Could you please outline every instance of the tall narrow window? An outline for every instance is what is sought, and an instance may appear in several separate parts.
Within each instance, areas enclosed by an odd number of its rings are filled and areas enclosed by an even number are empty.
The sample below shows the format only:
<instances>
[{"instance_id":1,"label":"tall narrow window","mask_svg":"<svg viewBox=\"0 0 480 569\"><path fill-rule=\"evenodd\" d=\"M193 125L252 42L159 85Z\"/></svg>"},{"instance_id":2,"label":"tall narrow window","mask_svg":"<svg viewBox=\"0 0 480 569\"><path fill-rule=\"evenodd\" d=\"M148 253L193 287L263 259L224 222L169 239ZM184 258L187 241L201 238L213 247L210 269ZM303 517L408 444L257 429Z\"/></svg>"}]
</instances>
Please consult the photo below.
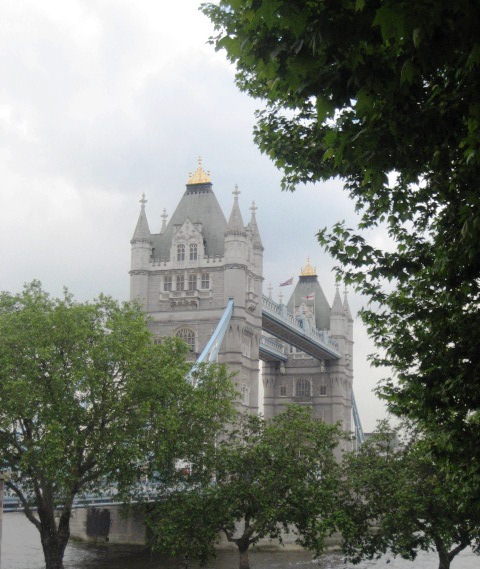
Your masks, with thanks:
<instances>
[{"instance_id":1,"label":"tall narrow window","mask_svg":"<svg viewBox=\"0 0 480 569\"><path fill-rule=\"evenodd\" d=\"M196 290L197 288L197 275L195 274L191 274L189 275L188 286L188 290Z\"/></svg>"},{"instance_id":2,"label":"tall narrow window","mask_svg":"<svg viewBox=\"0 0 480 569\"><path fill-rule=\"evenodd\" d=\"M298 397L309 397L311 394L310 386L310 382L307 380L303 379L299 379L296 383L296 387L295 394Z\"/></svg>"},{"instance_id":3,"label":"tall narrow window","mask_svg":"<svg viewBox=\"0 0 480 569\"><path fill-rule=\"evenodd\" d=\"M180 244L178 245L177 246L177 261L184 261L185 259L185 246L184 244Z\"/></svg>"},{"instance_id":4,"label":"tall narrow window","mask_svg":"<svg viewBox=\"0 0 480 569\"><path fill-rule=\"evenodd\" d=\"M246 384L242 384L242 404L245 405L249 405L250 403L250 388Z\"/></svg>"},{"instance_id":5,"label":"tall narrow window","mask_svg":"<svg viewBox=\"0 0 480 569\"><path fill-rule=\"evenodd\" d=\"M321 384L320 387L320 396L326 396L327 394L327 386L323 384Z\"/></svg>"},{"instance_id":6,"label":"tall narrow window","mask_svg":"<svg viewBox=\"0 0 480 569\"><path fill-rule=\"evenodd\" d=\"M251 337L247 335L243 335L242 342L242 354L250 359L251 355Z\"/></svg>"},{"instance_id":7,"label":"tall narrow window","mask_svg":"<svg viewBox=\"0 0 480 569\"><path fill-rule=\"evenodd\" d=\"M193 260L197 260L198 252L198 245L196 244L190 244L189 249L189 257L191 261Z\"/></svg>"},{"instance_id":8,"label":"tall narrow window","mask_svg":"<svg viewBox=\"0 0 480 569\"><path fill-rule=\"evenodd\" d=\"M191 330L187 328L181 328L176 334L176 336L182 339L189 347L191 351L195 351L195 333Z\"/></svg>"},{"instance_id":9,"label":"tall narrow window","mask_svg":"<svg viewBox=\"0 0 480 569\"><path fill-rule=\"evenodd\" d=\"M209 273L203 273L201 277L201 288L204 289L209 289L210 287L210 282Z\"/></svg>"},{"instance_id":10,"label":"tall narrow window","mask_svg":"<svg viewBox=\"0 0 480 569\"><path fill-rule=\"evenodd\" d=\"M184 275L177 275L176 278L176 291L180 291L184 290L185 279Z\"/></svg>"},{"instance_id":11,"label":"tall narrow window","mask_svg":"<svg viewBox=\"0 0 480 569\"><path fill-rule=\"evenodd\" d=\"M279 395L281 397L286 397L287 393L286 385L282 384L281 386L280 384Z\"/></svg>"},{"instance_id":12,"label":"tall narrow window","mask_svg":"<svg viewBox=\"0 0 480 569\"><path fill-rule=\"evenodd\" d=\"M172 277L170 276L165 276L164 279L164 291L171 291L172 289Z\"/></svg>"}]
</instances>

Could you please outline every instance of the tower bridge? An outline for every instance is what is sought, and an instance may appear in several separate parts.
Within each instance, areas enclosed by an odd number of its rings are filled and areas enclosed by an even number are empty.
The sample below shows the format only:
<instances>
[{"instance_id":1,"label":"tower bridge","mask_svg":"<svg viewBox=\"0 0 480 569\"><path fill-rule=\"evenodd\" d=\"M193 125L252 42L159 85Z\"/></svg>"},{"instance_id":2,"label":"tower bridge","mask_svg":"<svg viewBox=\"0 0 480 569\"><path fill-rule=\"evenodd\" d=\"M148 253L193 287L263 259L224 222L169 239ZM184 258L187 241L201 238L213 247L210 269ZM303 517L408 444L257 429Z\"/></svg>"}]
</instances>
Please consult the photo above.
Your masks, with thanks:
<instances>
[{"instance_id":1,"label":"tower bridge","mask_svg":"<svg viewBox=\"0 0 480 569\"><path fill-rule=\"evenodd\" d=\"M346 293L342 302L338 286L331 307L322 289L314 268L307 259L287 304L277 303L262 293L264 250L256 218L257 207L252 203L249 222L244 223L239 203L240 190L235 186L231 212L227 220L216 198L209 173L204 172L200 159L196 171L188 177L185 190L169 220L164 209L158 233L151 233L145 210L146 199L142 197L139 217L131 242L131 259L130 282L131 299L136 299L151 317L151 329L156 336L176 335L187 343L199 362L217 360L236 372L235 380L241 396L240 404L245 412L256 413L261 409L267 418L282 412L288 404L293 402L310 407L313 416L331 423L340 422L345 430L352 431L352 411L356 424L359 420L353 397L353 324ZM264 390L258 388L261 380ZM356 429L358 438L362 433Z\"/></svg>"}]
</instances>

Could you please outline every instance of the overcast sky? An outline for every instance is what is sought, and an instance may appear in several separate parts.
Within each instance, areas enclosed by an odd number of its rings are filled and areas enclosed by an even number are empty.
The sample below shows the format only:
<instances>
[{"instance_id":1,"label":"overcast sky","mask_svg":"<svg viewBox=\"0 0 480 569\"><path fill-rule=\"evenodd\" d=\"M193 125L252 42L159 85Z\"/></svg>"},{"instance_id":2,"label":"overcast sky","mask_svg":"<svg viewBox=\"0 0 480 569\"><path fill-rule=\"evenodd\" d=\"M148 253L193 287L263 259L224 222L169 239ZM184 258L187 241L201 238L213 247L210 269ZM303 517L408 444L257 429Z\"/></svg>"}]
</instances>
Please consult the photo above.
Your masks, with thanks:
<instances>
[{"instance_id":1,"label":"overcast sky","mask_svg":"<svg viewBox=\"0 0 480 569\"><path fill-rule=\"evenodd\" d=\"M146 193L146 209L151 231L159 232L163 207L170 216L184 191L188 173L196 169L198 156L202 156L205 170L210 170L215 192L227 217L233 202L232 192L238 183L244 220L249 220L251 200L258 204L257 219L264 245L264 293L270 282L274 287L274 298L278 298L278 283L298 275L308 256L315 267L322 287L331 303L336 288L332 261L319 247L314 236L318 229L343 219L354 222L353 207L339 181L299 189L293 195L280 192L280 174L252 143L255 103L234 86L234 69L207 42L212 30L209 20L198 11L199 2L192 0L159 1L151 0L2 0L0 7L0 180L0 290L19 291L24 283L39 278L46 289L57 296L65 285L82 301L104 292L124 301L129 295L130 240L137 220L141 193ZM365 429L369 431L383 414L383 406L371 392L382 373L369 368L366 358L374 349L358 319L355 325L355 391ZM363 299L352 293L349 300L354 315L363 304Z\"/></svg>"}]
</instances>

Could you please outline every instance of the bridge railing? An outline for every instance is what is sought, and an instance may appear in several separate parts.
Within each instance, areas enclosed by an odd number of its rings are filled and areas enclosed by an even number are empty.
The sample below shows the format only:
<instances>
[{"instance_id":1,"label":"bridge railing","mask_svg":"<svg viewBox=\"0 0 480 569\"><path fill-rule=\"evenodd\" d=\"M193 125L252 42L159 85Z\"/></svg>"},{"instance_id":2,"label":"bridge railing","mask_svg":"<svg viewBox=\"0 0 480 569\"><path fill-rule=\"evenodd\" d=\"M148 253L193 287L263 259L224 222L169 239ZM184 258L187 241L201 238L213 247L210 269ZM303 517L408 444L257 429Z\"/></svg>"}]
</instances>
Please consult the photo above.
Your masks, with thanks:
<instances>
[{"instance_id":1,"label":"bridge railing","mask_svg":"<svg viewBox=\"0 0 480 569\"><path fill-rule=\"evenodd\" d=\"M262 336L260 340L260 347L262 347L269 351L280 354L283 356L287 357L287 351L284 345L270 337Z\"/></svg>"},{"instance_id":2,"label":"bridge railing","mask_svg":"<svg viewBox=\"0 0 480 569\"><path fill-rule=\"evenodd\" d=\"M306 330L302 321L294 315L288 312L286 305L282 304L278 304L268 297L263 296L262 301L263 310L267 313L273 314L279 320L283 321L284 323L303 335L308 336L320 343L325 345L338 352L338 344L336 341L329 337L328 333L312 327Z\"/></svg>"}]
</instances>

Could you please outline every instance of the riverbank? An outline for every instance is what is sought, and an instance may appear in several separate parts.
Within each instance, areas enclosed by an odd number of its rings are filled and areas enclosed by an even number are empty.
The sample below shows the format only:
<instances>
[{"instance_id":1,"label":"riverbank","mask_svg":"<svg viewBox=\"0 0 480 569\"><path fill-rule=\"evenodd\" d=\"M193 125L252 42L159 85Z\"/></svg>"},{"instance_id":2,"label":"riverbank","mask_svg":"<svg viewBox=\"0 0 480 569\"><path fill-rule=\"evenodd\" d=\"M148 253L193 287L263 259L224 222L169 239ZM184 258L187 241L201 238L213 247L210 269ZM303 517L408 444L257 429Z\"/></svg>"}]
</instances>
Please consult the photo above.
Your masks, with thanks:
<instances>
[{"instance_id":1,"label":"riverbank","mask_svg":"<svg viewBox=\"0 0 480 569\"><path fill-rule=\"evenodd\" d=\"M438 569L438 559L435 554L420 553L415 563L386 556L379 560L367 561L355 566L343 563L342 557L335 553L329 553L315 561L307 551L253 551L251 555L251 569L355 569ZM71 542L67 548L65 559L65 569L183 569L183 565L160 559L151 555L142 548L133 546L109 545L96 545ZM7 513L3 519L3 536L1 569L44 569L43 556L38 532L22 513ZM217 558L208 564L208 569L231 569L237 567L236 551L220 551ZM480 567L480 558L469 550L461 553L452 563L452 569L474 569ZM199 569L193 563L189 569Z\"/></svg>"}]
</instances>

